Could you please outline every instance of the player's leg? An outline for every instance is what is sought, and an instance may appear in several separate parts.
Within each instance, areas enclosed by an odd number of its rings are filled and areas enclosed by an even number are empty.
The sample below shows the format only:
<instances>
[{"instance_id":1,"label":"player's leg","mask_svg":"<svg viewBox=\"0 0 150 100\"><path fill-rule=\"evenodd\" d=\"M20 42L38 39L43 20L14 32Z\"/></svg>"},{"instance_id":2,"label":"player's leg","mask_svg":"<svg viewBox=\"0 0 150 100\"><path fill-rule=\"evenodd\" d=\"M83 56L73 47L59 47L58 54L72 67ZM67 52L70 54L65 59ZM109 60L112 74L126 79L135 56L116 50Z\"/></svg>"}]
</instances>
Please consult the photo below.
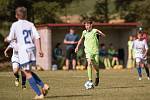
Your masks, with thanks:
<instances>
[{"instance_id":1,"label":"player's leg","mask_svg":"<svg viewBox=\"0 0 150 100\"><path fill-rule=\"evenodd\" d=\"M113 57L112 60L112 65L111 63L112 67L114 67L116 59L115 61L115 57Z\"/></svg>"},{"instance_id":2,"label":"player's leg","mask_svg":"<svg viewBox=\"0 0 150 100\"><path fill-rule=\"evenodd\" d=\"M25 86L26 82L26 76L23 71L21 71L22 81L22 89L26 89L26 84Z\"/></svg>"},{"instance_id":3,"label":"player's leg","mask_svg":"<svg viewBox=\"0 0 150 100\"><path fill-rule=\"evenodd\" d=\"M133 64L133 68L135 68L136 64L135 58L134 57L132 64Z\"/></svg>"},{"instance_id":4,"label":"player's leg","mask_svg":"<svg viewBox=\"0 0 150 100\"><path fill-rule=\"evenodd\" d=\"M116 65L119 65L119 60L117 56L116 59Z\"/></svg>"},{"instance_id":5,"label":"player's leg","mask_svg":"<svg viewBox=\"0 0 150 100\"><path fill-rule=\"evenodd\" d=\"M42 88L42 92L44 96L48 93L49 87L46 83L45 85L44 82L40 79L38 75L33 72L31 72L33 77L34 77L34 78L36 82L36 84L37 84Z\"/></svg>"},{"instance_id":6,"label":"player's leg","mask_svg":"<svg viewBox=\"0 0 150 100\"><path fill-rule=\"evenodd\" d=\"M67 69L69 69L70 61L71 57L71 53L70 50L66 50L66 63L65 61Z\"/></svg>"},{"instance_id":7,"label":"player's leg","mask_svg":"<svg viewBox=\"0 0 150 100\"><path fill-rule=\"evenodd\" d=\"M28 80L31 87L36 94L37 94L34 99L43 99L44 97L44 96L37 85L35 80L33 76L32 75L31 71L29 70L27 70L23 69L23 71L26 76L27 80Z\"/></svg>"},{"instance_id":8,"label":"player's leg","mask_svg":"<svg viewBox=\"0 0 150 100\"><path fill-rule=\"evenodd\" d=\"M73 70L76 70L76 59L72 59L72 62Z\"/></svg>"},{"instance_id":9,"label":"player's leg","mask_svg":"<svg viewBox=\"0 0 150 100\"><path fill-rule=\"evenodd\" d=\"M128 55L127 64L127 68L129 68L129 69L133 67L132 62L132 50L130 49L128 49Z\"/></svg>"},{"instance_id":10,"label":"player's leg","mask_svg":"<svg viewBox=\"0 0 150 100\"><path fill-rule=\"evenodd\" d=\"M110 60L111 59L107 58L107 63L109 68L111 68L111 65Z\"/></svg>"},{"instance_id":11,"label":"player's leg","mask_svg":"<svg viewBox=\"0 0 150 100\"><path fill-rule=\"evenodd\" d=\"M107 58L104 58L104 63L105 69L109 69L107 61Z\"/></svg>"},{"instance_id":12,"label":"player's leg","mask_svg":"<svg viewBox=\"0 0 150 100\"><path fill-rule=\"evenodd\" d=\"M74 71L76 68L76 54L74 48L72 51L72 67Z\"/></svg>"},{"instance_id":13,"label":"player's leg","mask_svg":"<svg viewBox=\"0 0 150 100\"><path fill-rule=\"evenodd\" d=\"M50 87L46 84L44 84L44 83L39 77L36 73L32 72L31 73L31 74L34 79L37 85L38 84L42 89L42 93L44 96L47 95L49 88ZM36 55L35 57L36 53L34 49L29 52L27 53L30 54L30 59L32 62L30 65L30 69L32 65L35 65L36 57L35 59Z\"/></svg>"},{"instance_id":14,"label":"player's leg","mask_svg":"<svg viewBox=\"0 0 150 100\"><path fill-rule=\"evenodd\" d=\"M31 68L30 64L25 64L27 65L23 66L23 70L22 70L26 76L27 81L28 80L31 87L38 96L42 95L42 94L36 83L36 81L32 75Z\"/></svg>"},{"instance_id":15,"label":"player's leg","mask_svg":"<svg viewBox=\"0 0 150 100\"><path fill-rule=\"evenodd\" d=\"M127 63L127 68L130 68L128 69L133 68L132 59L130 58L128 58Z\"/></svg>"},{"instance_id":16,"label":"player's leg","mask_svg":"<svg viewBox=\"0 0 150 100\"><path fill-rule=\"evenodd\" d=\"M90 54L86 54L87 62L88 63L87 70L89 82L90 80L92 83L92 64L91 55Z\"/></svg>"},{"instance_id":17,"label":"player's leg","mask_svg":"<svg viewBox=\"0 0 150 100\"><path fill-rule=\"evenodd\" d=\"M15 76L15 85L18 86L19 86L19 75L18 70L19 72L19 66L18 68L19 64L15 62L12 63L12 64L14 76Z\"/></svg>"},{"instance_id":18,"label":"player's leg","mask_svg":"<svg viewBox=\"0 0 150 100\"><path fill-rule=\"evenodd\" d=\"M136 58L136 67L138 72L139 80L143 79L142 78L142 69L140 65L141 61L141 59L140 58Z\"/></svg>"},{"instance_id":19,"label":"player's leg","mask_svg":"<svg viewBox=\"0 0 150 100\"><path fill-rule=\"evenodd\" d=\"M99 82L99 55L95 55L93 61L93 63L92 63L95 70L96 77L95 80L95 86L98 86Z\"/></svg>"},{"instance_id":20,"label":"player's leg","mask_svg":"<svg viewBox=\"0 0 150 100\"><path fill-rule=\"evenodd\" d=\"M106 58L106 62L109 70L110 68L111 70L111 65L110 60L107 56Z\"/></svg>"},{"instance_id":21,"label":"player's leg","mask_svg":"<svg viewBox=\"0 0 150 100\"><path fill-rule=\"evenodd\" d=\"M147 65L144 65L145 70L147 75L148 80L150 80L150 76L149 69Z\"/></svg>"},{"instance_id":22,"label":"player's leg","mask_svg":"<svg viewBox=\"0 0 150 100\"><path fill-rule=\"evenodd\" d=\"M60 56L59 60L60 58L60 64L59 68L62 69L62 67L64 64L65 58L62 56Z\"/></svg>"},{"instance_id":23,"label":"player's leg","mask_svg":"<svg viewBox=\"0 0 150 100\"><path fill-rule=\"evenodd\" d=\"M147 62L147 59L144 59L144 67L147 75L147 79L150 80L150 74Z\"/></svg>"}]
</instances>

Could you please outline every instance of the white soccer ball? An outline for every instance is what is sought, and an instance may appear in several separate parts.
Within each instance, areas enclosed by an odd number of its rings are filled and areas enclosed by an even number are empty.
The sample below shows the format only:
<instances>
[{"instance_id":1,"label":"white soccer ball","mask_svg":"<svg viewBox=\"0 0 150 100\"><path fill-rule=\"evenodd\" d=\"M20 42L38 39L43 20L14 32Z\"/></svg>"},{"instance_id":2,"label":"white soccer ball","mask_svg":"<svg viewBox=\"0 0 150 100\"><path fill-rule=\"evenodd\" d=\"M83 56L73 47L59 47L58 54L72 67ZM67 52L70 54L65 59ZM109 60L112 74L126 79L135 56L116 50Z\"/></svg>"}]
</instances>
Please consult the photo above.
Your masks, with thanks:
<instances>
[{"instance_id":1,"label":"white soccer ball","mask_svg":"<svg viewBox=\"0 0 150 100\"><path fill-rule=\"evenodd\" d=\"M87 81L87 83L86 81L84 85L86 89L90 89L94 88L94 86L93 82L89 81Z\"/></svg>"}]
</instances>

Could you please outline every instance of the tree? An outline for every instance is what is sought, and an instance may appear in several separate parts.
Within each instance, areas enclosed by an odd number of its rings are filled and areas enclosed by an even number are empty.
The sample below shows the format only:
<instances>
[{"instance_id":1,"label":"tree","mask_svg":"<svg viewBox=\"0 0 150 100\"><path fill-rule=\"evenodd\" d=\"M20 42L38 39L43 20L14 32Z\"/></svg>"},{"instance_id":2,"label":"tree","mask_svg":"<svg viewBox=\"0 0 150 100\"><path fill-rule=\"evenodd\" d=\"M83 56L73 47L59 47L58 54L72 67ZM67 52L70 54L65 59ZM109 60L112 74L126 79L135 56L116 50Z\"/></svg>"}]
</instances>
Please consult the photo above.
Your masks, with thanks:
<instances>
[{"instance_id":1,"label":"tree","mask_svg":"<svg viewBox=\"0 0 150 100\"><path fill-rule=\"evenodd\" d=\"M137 18L136 22L137 21L143 24L143 25L147 30L149 28L150 24L149 25L150 19L150 15L149 17L150 9L150 4L149 0L134 0L134 2L133 2L128 6L130 6L129 13L133 13L132 12L136 15L136 20Z\"/></svg>"},{"instance_id":2,"label":"tree","mask_svg":"<svg viewBox=\"0 0 150 100\"><path fill-rule=\"evenodd\" d=\"M0 8L1 6L0 13L0 21L3 22L7 21L14 22L12 21L16 20L14 15L15 13L15 11L16 7L21 6L25 6L28 10L28 20L30 20L34 22L34 21L38 23L54 23L59 22L58 13L59 13L64 10L66 5L72 2L74 0L0 0Z\"/></svg>"},{"instance_id":3,"label":"tree","mask_svg":"<svg viewBox=\"0 0 150 100\"><path fill-rule=\"evenodd\" d=\"M98 0L96 1L95 10L93 14L94 16L91 17L93 20L101 22L108 22L109 21L108 14L108 0Z\"/></svg>"}]
</instances>

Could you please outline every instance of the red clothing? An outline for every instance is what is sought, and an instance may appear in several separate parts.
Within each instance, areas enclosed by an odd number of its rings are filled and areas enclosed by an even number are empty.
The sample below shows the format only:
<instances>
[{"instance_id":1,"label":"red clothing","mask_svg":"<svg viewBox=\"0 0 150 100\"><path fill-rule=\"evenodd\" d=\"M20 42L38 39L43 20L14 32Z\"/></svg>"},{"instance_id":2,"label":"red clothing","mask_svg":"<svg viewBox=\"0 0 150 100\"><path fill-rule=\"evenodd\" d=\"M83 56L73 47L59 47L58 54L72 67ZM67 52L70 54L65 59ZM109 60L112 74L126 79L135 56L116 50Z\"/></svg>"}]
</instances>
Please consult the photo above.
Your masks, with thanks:
<instances>
[{"instance_id":1,"label":"red clothing","mask_svg":"<svg viewBox=\"0 0 150 100\"><path fill-rule=\"evenodd\" d=\"M143 33L142 38L143 36L143 40L144 38L147 42L148 40L148 34L147 33Z\"/></svg>"}]
</instances>

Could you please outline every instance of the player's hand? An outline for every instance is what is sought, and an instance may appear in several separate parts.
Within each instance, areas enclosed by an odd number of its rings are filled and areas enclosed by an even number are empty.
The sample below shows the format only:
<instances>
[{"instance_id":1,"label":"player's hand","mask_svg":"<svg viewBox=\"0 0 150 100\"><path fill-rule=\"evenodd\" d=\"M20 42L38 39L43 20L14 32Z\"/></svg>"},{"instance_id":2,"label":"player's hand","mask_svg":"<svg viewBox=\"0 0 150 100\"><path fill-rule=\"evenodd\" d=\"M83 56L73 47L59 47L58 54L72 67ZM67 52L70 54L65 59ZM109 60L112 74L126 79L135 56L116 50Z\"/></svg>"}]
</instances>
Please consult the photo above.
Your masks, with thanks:
<instances>
[{"instance_id":1,"label":"player's hand","mask_svg":"<svg viewBox=\"0 0 150 100\"><path fill-rule=\"evenodd\" d=\"M78 47L75 48L75 53L79 52L78 51Z\"/></svg>"},{"instance_id":2,"label":"player's hand","mask_svg":"<svg viewBox=\"0 0 150 100\"><path fill-rule=\"evenodd\" d=\"M4 53L5 57L9 57L6 51L4 51Z\"/></svg>"},{"instance_id":3,"label":"player's hand","mask_svg":"<svg viewBox=\"0 0 150 100\"><path fill-rule=\"evenodd\" d=\"M145 54L144 53L143 58L147 58L147 54Z\"/></svg>"},{"instance_id":4,"label":"player's hand","mask_svg":"<svg viewBox=\"0 0 150 100\"><path fill-rule=\"evenodd\" d=\"M7 36L4 40L4 42L8 42Z\"/></svg>"},{"instance_id":5,"label":"player's hand","mask_svg":"<svg viewBox=\"0 0 150 100\"><path fill-rule=\"evenodd\" d=\"M39 56L41 57L45 56L44 55L42 51L39 51Z\"/></svg>"}]
</instances>

